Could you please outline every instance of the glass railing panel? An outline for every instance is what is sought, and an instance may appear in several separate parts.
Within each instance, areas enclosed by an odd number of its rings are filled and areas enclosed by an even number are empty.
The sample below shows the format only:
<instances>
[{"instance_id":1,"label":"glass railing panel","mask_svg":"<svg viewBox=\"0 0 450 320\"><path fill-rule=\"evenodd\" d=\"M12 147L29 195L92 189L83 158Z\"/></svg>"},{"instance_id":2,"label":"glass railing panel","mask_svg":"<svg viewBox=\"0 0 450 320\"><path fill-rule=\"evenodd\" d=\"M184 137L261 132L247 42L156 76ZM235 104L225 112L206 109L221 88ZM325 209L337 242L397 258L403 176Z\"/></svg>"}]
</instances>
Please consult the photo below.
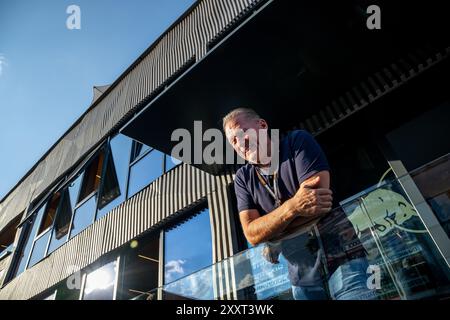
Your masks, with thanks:
<instances>
[{"instance_id":1,"label":"glass railing panel","mask_svg":"<svg viewBox=\"0 0 450 320\"><path fill-rule=\"evenodd\" d=\"M344 299L359 300L444 298L450 296L450 277L449 268L422 222L421 214L411 202L398 180L384 182L380 185L365 190L313 223L297 228L273 241L256 246L204 269L156 289L140 298L161 299L196 299L207 300L216 299L259 300L282 299L311 300Z\"/></svg>"},{"instance_id":2,"label":"glass railing panel","mask_svg":"<svg viewBox=\"0 0 450 320\"><path fill-rule=\"evenodd\" d=\"M403 299L415 299L448 296L450 291L450 278L449 269L445 261L439 252L428 231L422 221L421 214L428 214L428 212L418 212L416 208L421 207L420 204L413 205L398 180L383 184L378 188L360 197L361 205L350 213L349 220L355 221L355 228L359 231L359 235L368 251L370 263L381 267L381 274L387 276L383 279L390 279L383 285L392 288L379 295L382 299L398 298ZM393 294L396 290L398 297Z\"/></svg>"}]
</instances>

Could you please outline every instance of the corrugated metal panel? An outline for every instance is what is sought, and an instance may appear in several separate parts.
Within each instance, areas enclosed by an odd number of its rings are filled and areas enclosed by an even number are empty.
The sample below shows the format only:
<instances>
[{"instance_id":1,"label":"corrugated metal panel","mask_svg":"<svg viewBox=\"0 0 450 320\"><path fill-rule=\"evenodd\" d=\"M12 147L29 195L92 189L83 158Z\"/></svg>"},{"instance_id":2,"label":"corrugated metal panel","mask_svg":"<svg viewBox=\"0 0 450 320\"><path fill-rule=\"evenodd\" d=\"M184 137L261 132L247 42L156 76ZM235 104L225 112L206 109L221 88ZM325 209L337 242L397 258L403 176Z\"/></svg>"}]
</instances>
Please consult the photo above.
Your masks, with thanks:
<instances>
[{"instance_id":1,"label":"corrugated metal panel","mask_svg":"<svg viewBox=\"0 0 450 320\"><path fill-rule=\"evenodd\" d=\"M228 202L228 187L227 176L215 177L189 165L182 164L161 177L145 189L127 201L123 203L56 250L48 257L14 279L0 291L0 299L28 299L63 280L74 272L91 264L103 255L125 244L143 232L187 211L196 204L207 199L209 203L213 243L213 262L217 262L232 255L237 248L232 247L231 223ZM227 268L218 270L217 274L220 279L218 287L221 294L232 291L231 273ZM14 293L10 292L10 287L21 288Z\"/></svg>"},{"instance_id":2,"label":"corrugated metal panel","mask_svg":"<svg viewBox=\"0 0 450 320\"><path fill-rule=\"evenodd\" d=\"M236 299L236 289L233 264L227 259L234 255L238 250L236 238L233 226L236 222L233 217L234 213L231 207L230 188L233 181L233 173L228 173L221 176L214 176L213 181L216 191L208 194L208 201L210 210L213 250L213 263L222 262L213 267L213 279L215 280L214 289L215 296L224 300L231 300Z\"/></svg>"},{"instance_id":3,"label":"corrugated metal panel","mask_svg":"<svg viewBox=\"0 0 450 320\"><path fill-rule=\"evenodd\" d=\"M9 256L5 258L0 261L0 273L2 274L0 277L0 284L2 284L8 268L11 261L11 259L13 255L11 253Z\"/></svg>"},{"instance_id":4,"label":"corrugated metal panel","mask_svg":"<svg viewBox=\"0 0 450 320\"><path fill-rule=\"evenodd\" d=\"M28 204L43 192L59 177L69 170L82 157L110 132L115 126L148 98L193 57L200 58L205 54L208 43L214 39L238 21L241 15L264 0L204 0L198 2L195 8L156 43L145 57L139 62L115 85L104 95L97 100L94 107L82 117L78 123L60 140L27 176L0 204L0 230L25 209Z\"/></svg>"}]
</instances>

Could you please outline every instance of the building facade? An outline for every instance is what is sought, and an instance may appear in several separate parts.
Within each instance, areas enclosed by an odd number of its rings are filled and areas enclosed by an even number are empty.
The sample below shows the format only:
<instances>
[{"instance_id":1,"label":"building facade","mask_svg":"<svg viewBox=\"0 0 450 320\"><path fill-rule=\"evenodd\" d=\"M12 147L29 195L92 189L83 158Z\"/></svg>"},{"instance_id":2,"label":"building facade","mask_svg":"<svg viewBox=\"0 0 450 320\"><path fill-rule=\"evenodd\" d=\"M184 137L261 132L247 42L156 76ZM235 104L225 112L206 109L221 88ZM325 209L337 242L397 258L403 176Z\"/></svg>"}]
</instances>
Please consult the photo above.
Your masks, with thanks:
<instances>
[{"instance_id":1,"label":"building facade","mask_svg":"<svg viewBox=\"0 0 450 320\"><path fill-rule=\"evenodd\" d=\"M235 106L251 106L283 134L299 128L311 132L323 147L330 163L336 205L330 214L308 232L281 242L300 248L321 248L324 276L331 274L326 266L353 253L355 245L364 247L375 281L372 289L377 299L403 299L448 298L450 291L450 145L449 44L443 8L404 7L384 1L378 2L383 14L381 31L366 28L368 2L362 0L339 4L301 1L296 4L280 0L199 0L183 15L110 86L94 88L94 100L88 109L0 202L0 299L293 299L293 289L288 277L288 257L281 256L279 263L273 264L263 258L266 245L252 247L245 240L239 221L233 185L237 165L210 164L194 161L183 163L169 155L176 142L170 136L178 127L197 135L195 121L201 121L202 129L220 128L220 118ZM406 22L418 17L422 24L415 26ZM297 252L307 261L311 252ZM350 229L356 231L358 239L349 237ZM343 216L352 224L343 225Z\"/></svg>"}]
</instances>

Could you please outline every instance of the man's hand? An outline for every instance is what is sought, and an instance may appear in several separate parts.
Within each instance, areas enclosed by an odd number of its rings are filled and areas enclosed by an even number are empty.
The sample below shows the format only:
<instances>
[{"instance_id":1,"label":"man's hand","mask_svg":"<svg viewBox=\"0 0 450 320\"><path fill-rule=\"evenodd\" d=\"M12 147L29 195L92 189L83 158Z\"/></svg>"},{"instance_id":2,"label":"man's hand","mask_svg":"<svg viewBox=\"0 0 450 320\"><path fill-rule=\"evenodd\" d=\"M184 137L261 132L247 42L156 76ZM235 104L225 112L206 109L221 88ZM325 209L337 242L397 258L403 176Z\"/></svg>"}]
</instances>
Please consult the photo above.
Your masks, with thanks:
<instances>
[{"instance_id":1,"label":"man's hand","mask_svg":"<svg viewBox=\"0 0 450 320\"><path fill-rule=\"evenodd\" d=\"M313 217L321 215L327 213L331 211L332 205L332 190L325 188L320 188L321 176L317 176L312 179L304 182L300 187L296 194L292 198L287 201L292 210L295 211L298 217Z\"/></svg>"},{"instance_id":2,"label":"man's hand","mask_svg":"<svg viewBox=\"0 0 450 320\"><path fill-rule=\"evenodd\" d=\"M281 252L281 250L279 247L275 246L265 245L262 252L263 257L269 262L273 264L278 264L279 262L279 256Z\"/></svg>"},{"instance_id":3,"label":"man's hand","mask_svg":"<svg viewBox=\"0 0 450 320\"><path fill-rule=\"evenodd\" d=\"M331 191L329 188L329 175L328 171L322 171L302 184L297 192L293 197L271 212L263 216L259 214L258 210L254 209L245 210L240 212L239 216L245 236L252 245L256 245L269 240L276 238L283 233L290 224L295 220L295 225L300 225L306 221L310 221L314 218L331 211L332 202Z\"/></svg>"}]
</instances>

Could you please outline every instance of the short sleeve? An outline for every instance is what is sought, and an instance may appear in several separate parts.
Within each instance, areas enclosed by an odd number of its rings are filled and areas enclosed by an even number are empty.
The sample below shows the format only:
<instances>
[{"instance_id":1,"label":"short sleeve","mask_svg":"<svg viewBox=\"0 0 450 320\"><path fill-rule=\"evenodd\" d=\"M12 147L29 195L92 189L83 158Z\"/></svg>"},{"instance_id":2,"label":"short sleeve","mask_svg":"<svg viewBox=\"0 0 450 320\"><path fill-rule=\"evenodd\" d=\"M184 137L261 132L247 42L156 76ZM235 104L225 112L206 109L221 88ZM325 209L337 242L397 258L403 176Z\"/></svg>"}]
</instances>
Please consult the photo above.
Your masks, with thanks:
<instances>
[{"instance_id":1,"label":"short sleeve","mask_svg":"<svg viewBox=\"0 0 450 320\"><path fill-rule=\"evenodd\" d=\"M239 212L246 210L252 209L256 209L256 206L254 202L253 198L250 193L246 186L244 177L244 173L241 169L237 171L234 183L235 192L237 200L237 207Z\"/></svg>"},{"instance_id":2,"label":"short sleeve","mask_svg":"<svg viewBox=\"0 0 450 320\"><path fill-rule=\"evenodd\" d=\"M313 136L306 131L300 130L294 132L292 137L291 146L294 158L297 176L300 183L317 173L321 171L329 171L330 169L327 159L322 149Z\"/></svg>"}]
</instances>

